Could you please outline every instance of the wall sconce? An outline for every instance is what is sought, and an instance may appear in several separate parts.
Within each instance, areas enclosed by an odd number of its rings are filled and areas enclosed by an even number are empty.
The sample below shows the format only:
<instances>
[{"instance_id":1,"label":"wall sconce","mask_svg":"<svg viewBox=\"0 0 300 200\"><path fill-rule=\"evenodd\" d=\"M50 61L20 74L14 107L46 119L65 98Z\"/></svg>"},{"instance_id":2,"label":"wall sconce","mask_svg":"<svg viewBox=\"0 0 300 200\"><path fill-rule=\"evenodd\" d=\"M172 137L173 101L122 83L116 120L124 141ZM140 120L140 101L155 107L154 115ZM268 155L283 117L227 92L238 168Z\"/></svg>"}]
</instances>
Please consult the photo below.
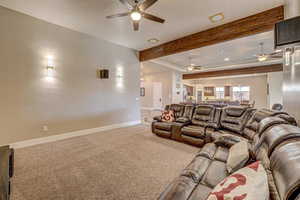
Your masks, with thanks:
<instances>
[{"instance_id":1,"label":"wall sconce","mask_svg":"<svg viewBox=\"0 0 300 200\"><path fill-rule=\"evenodd\" d=\"M122 67L118 67L116 71L116 77L119 78L123 78L124 74L123 69Z\"/></svg>"},{"instance_id":2,"label":"wall sconce","mask_svg":"<svg viewBox=\"0 0 300 200\"><path fill-rule=\"evenodd\" d=\"M48 59L47 62L46 71L47 69L47 76L53 76L54 72L54 68L55 70L54 66L53 57L52 56L48 56L47 59Z\"/></svg>"}]
</instances>

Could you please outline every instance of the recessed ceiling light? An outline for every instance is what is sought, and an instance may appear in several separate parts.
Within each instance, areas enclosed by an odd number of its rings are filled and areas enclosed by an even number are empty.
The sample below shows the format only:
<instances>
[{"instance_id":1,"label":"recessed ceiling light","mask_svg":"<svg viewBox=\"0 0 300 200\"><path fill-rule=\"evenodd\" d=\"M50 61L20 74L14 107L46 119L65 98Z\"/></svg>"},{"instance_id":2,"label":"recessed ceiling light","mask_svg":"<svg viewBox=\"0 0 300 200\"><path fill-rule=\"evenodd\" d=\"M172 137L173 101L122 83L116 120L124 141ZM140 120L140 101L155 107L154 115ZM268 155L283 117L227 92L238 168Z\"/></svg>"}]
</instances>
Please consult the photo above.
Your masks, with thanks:
<instances>
[{"instance_id":1,"label":"recessed ceiling light","mask_svg":"<svg viewBox=\"0 0 300 200\"><path fill-rule=\"evenodd\" d=\"M224 20L224 18L225 18L223 13L218 13L214 15L209 17L210 21L214 23Z\"/></svg>"},{"instance_id":2,"label":"recessed ceiling light","mask_svg":"<svg viewBox=\"0 0 300 200\"><path fill-rule=\"evenodd\" d=\"M223 60L225 61L230 61L230 57L229 59L228 57Z\"/></svg>"},{"instance_id":3,"label":"recessed ceiling light","mask_svg":"<svg viewBox=\"0 0 300 200\"><path fill-rule=\"evenodd\" d=\"M148 42L154 44L159 42L159 40L155 38L152 38L148 40Z\"/></svg>"}]
</instances>

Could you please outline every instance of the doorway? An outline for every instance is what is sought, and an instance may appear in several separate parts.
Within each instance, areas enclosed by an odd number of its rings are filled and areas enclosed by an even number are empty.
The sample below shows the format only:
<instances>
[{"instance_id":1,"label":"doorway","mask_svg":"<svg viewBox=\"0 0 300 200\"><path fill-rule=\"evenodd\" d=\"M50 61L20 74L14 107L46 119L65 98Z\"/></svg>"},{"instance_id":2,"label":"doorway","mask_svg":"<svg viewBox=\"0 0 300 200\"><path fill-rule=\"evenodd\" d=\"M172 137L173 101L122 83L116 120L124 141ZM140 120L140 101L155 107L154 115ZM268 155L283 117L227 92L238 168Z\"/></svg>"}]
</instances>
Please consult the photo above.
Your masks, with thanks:
<instances>
[{"instance_id":1,"label":"doorway","mask_svg":"<svg viewBox=\"0 0 300 200\"><path fill-rule=\"evenodd\" d=\"M158 109L161 110L163 106L162 97L162 83L160 82L153 82L153 107L154 109Z\"/></svg>"}]
</instances>

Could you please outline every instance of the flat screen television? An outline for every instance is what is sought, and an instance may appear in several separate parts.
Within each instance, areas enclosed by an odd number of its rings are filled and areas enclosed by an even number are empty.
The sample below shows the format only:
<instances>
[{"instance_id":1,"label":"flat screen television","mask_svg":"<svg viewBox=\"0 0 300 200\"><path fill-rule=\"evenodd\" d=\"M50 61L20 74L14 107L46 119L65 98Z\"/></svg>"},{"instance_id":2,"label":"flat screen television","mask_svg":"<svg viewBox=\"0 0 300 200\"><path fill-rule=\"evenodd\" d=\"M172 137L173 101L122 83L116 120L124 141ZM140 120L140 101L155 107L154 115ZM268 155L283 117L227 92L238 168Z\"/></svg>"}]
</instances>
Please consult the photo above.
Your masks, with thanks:
<instances>
[{"instance_id":1,"label":"flat screen television","mask_svg":"<svg viewBox=\"0 0 300 200\"><path fill-rule=\"evenodd\" d=\"M298 17L297 17L285 20L280 22L275 25L275 48L279 48L284 46L291 45L296 43L300 43L300 16Z\"/></svg>"}]
</instances>

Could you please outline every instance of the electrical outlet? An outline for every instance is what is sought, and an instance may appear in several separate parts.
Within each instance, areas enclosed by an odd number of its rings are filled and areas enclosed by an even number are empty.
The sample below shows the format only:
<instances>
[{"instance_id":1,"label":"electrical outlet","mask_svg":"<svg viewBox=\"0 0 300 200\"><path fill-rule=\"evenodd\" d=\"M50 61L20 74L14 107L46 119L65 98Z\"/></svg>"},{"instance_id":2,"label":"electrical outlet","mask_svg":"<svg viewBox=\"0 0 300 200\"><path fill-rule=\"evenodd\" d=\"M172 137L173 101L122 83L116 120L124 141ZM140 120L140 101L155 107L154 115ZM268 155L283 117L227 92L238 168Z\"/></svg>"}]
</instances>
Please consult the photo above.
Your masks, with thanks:
<instances>
[{"instance_id":1,"label":"electrical outlet","mask_svg":"<svg viewBox=\"0 0 300 200\"><path fill-rule=\"evenodd\" d=\"M50 129L47 128L49 127L45 125L43 127L43 131L46 132Z\"/></svg>"}]
</instances>

